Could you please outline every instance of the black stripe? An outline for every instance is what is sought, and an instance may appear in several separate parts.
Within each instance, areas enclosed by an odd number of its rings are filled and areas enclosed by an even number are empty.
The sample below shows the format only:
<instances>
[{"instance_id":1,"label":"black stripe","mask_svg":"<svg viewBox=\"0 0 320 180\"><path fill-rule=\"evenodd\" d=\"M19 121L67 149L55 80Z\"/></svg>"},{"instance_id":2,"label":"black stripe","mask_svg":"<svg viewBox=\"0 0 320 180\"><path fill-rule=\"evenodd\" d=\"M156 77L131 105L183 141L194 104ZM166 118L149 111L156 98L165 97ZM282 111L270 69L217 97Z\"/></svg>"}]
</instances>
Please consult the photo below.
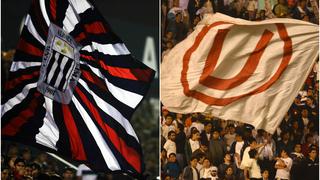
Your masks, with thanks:
<instances>
[{"instance_id":1,"label":"black stripe","mask_svg":"<svg viewBox=\"0 0 320 180\"><path fill-rule=\"evenodd\" d=\"M74 62L73 60L68 58L67 63L66 63L64 68L63 71L63 76L60 83L58 87L59 90L64 91L64 89L63 88L70 78L69 78L72 74L72 70L69 76L68 78L67 75L67 74L70 68L74 68L71 66L75 63Z\"/></svg>"},{"instance_id":2,"label":"black stripe","mask_svg":"<svg viewBox=\"0 0 320 180\"><path fill-rule=\"evenodd\" d=\"M107 166L105 161L104 160L100 150L95 140L90 131L86 125L82 117L79 113L79 111L75 106L73 102L71 101L69 105L70 110L74 119L80 135L87 158L88 164L89 162L89 166L93 171L100 172L110 172L110 170Z\"/></svg>"},{"instance_id":3,"label":"black stripe","mask_svg":"<svg viewBox=\"0 0 320 180\"><path fill-rule=\"evenodd\" d=\"M85 81L90 89L98 96L102 99L107 102L115 108L117 109L121 109L122 110L121 113L125 118L129 120L131 117L134 111L135 110L125 104L121 102L117 99L109 92L104 91L102 90L94 84L88 81L81 75L81 79Z\"/></svg>"},{"instance_id":4,"label":"black stripe","mask_svg":"<svg viewBox=\"0 0 320 180\"><path fill-rule=\"evenodd\" d=\"M98 68L104 77L112 84L120 88L137 94L144 95L148 91L149 87L149 83L141 81L138 81L116 77L110 74L108 71L104 70L100 67L95 67ZM91 70L87 65L80 64L81 69L84 69L91 72L93 74L94 74Z\"/></svg>"},{"instance_id":5,"label":"black stripe","mask_svg":"<svg viewBox=\"0 0 320 180\"><path fill-rule=\"evenodd\" d=\"M17 86L16 85L14 89L7 90L3 95L1 100L1 104L4 104L5 103L10 99L14 97L18 94L22 92L23 88L27 85L32 83L36 83L38 80L38 78L34 78L32 79L26 80L21 83L20 82Z\"/></svg>"},{"instance_id":6,"label":"black stripe","mask_svg":"<svg viewBox=\"0 0 320 180\"><path fill-rule=\"evenodd\" d=\"M16 49L16 53L15 53L13 61L18 62L18 61L27 62L42 62L42 57L36 56L30 55L32 54L25 53L22 51L18 49Z\"/></svg>"},{"instance_id":7,"label":"black stripe","mask_svg":"<svg viewBox=\"0 0 320 180\"><path fill-rule=\"evenodd\" d=\"M57 61L57 66L55 70L54 69L54 74L50 80L49 79L50 83L49 84L53 87L55 87L55 84L58 76L61 70L60 64L61 66L62 60L63 58L67 56L65 56L60 54L60 55ZM51 72L53 69L50 69Z\"/></svg>"},{"instance_id":8,"label":"black stripe","mask_svg":"<svg viewBox=\"0 0 320 180\"><path fill-rule=\"evenodd\" d=\"M42 38L45 42L47 39L48 27L42 15L40 7L39 0L33 0L31 8L29 12L30 15L33 23L38 33Z\"/></svg>"},{"instance_id":9,"label":"black stripe","mask_svg":"<svg viewBox=\"0 0 320 180\"><path fill-rule=\"evenodd\" d=\"M43 50L44 48L44 46L30 33L26 26L25 25L23 29L20 37L24 39L25 41L34 46L40 50Z\"/></svg>"},{"instance_id":10,"label":"black stripe","mask_svg":"<svg viewBox=\"0 0 320 180\"><path fill-rule=\"evenodd\" d=\"M23 69L18 69L18 70L13 72L9 71L9 77L7 81L8 82L20 77L24 75L32 74L32 73L36 71L40 71L40 66L32 66L34 67L30 67ZM38 79L38 77L35 78Z\"/></svg>"},{"instance_id":11,"label":"black stripe","mask_svg":"<svg viewBox=\"0 0 320 180\"><path fill-rule=\"evenodd\" d=\"M4 114L3 114L1 118L1 123L3 129L9 122L10 124L10 120L17 116L22 111L28 108L29 108L30 102L35 98L34 95L37 91L36 88L32 88L34 89L30 89L26 97L19 103L13 107L8 111Z\"/></svg>"},{"instance_id":12,"label":"black stripe","mask_svg":"<svg viewBox=\"0 0 320 180\"><path fill-rule=\"evenodd\" d=\"M64 20L66 16L65 17L66 11L67 9L69 4L68 1L64 1L58 0L55 2L57 3L56 6L56 23L55 21L56 25L57 25L62 28L63 26L63 20Z\"/></svg>"},{"instance_id":13,"label":"black stripe","mask_svg":"<svg viewBox=\"0 0 320 180\"><path fill-rule=\"evenodd\" d=\"M23 126L21 126L20 130L15 136L18 138L25 140L30 140L34 142L36 142L35 136L39 133L39 129L43 126L44 122L44 120L43 122L46 113L46 109L43 106L44 101L44 97L42 96L41 96L36 99L40 102L39 103L37 109L34 113L34 117L33 115Z\"/></svg>"},{"instance_id":14,"label":"black stripe","mask_svg":"<svg viewBox=\"0 0 320 180\"><path fill-rule=\"evenodd\" d=\"M54 117L54 120L59 130L59 139L56 144L57 150L58 148L58 152L62 154L63 156L72 157L71 148L71 146L67 129L63 119L64 119L62 111L62 107L61 104L55 101L52 101L53 109L52 108L52 113Z\"/></svg>"},{"instance_id":15,"label":"black stripe","mask_svg":"<svg viewBox=\"0 0 320 180\"><path fill-rule=\"evenodd\" d=\"M81 98L80 97L77 93L74 93L74 95L80 103L84 105L81 106L84 108L91 118L95 125L98 129L103 138L112 152L114 156L117 160L122 170L129 170L135 172L135 169L132 167L130 165L116 148L113 144L110 139L100 126L97 121L92 114L92 113L88 107L83 103ZM89 100L94 106L97 110L98 109L96 103ZM88 95L90 96L86 96L87 98L92 95Z\"/></svg>"},{"instance_id":16,"label":"black stripe","mask_svg":"<svg viewBox=\"0 0 320 180\"><path fill-rule=\"evenodd\" d=\"M52 68L53 65L56 60L55 57L58 53L59 55L58 59L64 57L62 56L61 55L61 54L53 50L52 53L51 57L49 61L49 64L47 65L46 72L46 78L45 80L48 84L49 82L49 81L48 77L50 72L51 72Z\"/></svg>"},{"instance_id":17,"label":"black stripe","mask_svg":"<svg viewBox=\"0 0 320 180\"><path fill-rule=\"evenodd\" d=\"M116 131L119 136L120 137L125 141L128 146L133 148L140 154L142 154L142 150L140 145L136 139L132 136L127 133L126 134L126 129L120 124L111 116L105 113L100 107L102 105L97 106L95 101L91 94L89 94L85 88L79 83L78 86L82 93L84 93L89 100L90 102L95 104L103 121L110 127ZM128 123L130 123L129 120Z\"/></svg>"}]
</instances>

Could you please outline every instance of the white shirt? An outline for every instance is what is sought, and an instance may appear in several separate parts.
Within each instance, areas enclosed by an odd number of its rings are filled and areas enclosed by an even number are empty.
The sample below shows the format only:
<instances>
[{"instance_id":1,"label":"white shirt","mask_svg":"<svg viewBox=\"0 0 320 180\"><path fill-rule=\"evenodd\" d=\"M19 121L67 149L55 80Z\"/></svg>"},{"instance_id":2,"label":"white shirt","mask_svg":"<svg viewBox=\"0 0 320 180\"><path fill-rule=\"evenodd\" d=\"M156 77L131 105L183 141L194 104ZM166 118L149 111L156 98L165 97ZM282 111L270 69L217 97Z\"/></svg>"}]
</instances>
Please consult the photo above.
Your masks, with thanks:
<instances>
[{"instance_id":1,"label":"white shirt","mask_svg":"<svg viewBox=\"0 0 320 180\"><path fill-rule=\"evenodd\" d=\"M211 135L210 133L206 133L207 140L210 141Z\"/></svg>"},{"instance_id":2,"label":"white shirt","mask_svg":"<svg viewBox=\"0 0 320 180\"><path fill-rule=\"evenodd\" d=\"M275 178L288 179L290 179L290 172L292 165L292 160L289 156L288 158L281 158L281 160L283 160L286 166L286 168L282 169L277 169ZM276 165L278 162L277 160L277 162Z\"/></svg>"},{"instance_id":3,"label":"white shirt","mask_svg":"<svg viewBox=\"0 0 320 180\"><path fill-rule=\"evenodd\" d=\"M218 174L218 170L217 167L213 166L208 167L210 168L202 168L200 171L200 178L205 178L203 179L210 178L210 180L214 180L218 179L218 176L213 177L211 174L211 173L214 169L217 173L215 174Z\"/></svg>"},{"instance_id":4,"label":"white shirt","mask_svg":"<svg viewBox=\"0 0 320 180\"><path fill-rule=\"evenodd\" d=\"M257 164L257 160L255 159L251 159L248 161L248 165L250 165L246 167L249 168L249 177L252 178L262 178L261 174L261 170L259 165Z\"/></svg>"},{"instance_id":5,"label":"white shirt","mask_svg":"<svg viewBox=\"0 0 320 180\"><path fill-rule=\"evenodd\" d=\"M193 180L198 180L198 176L197 171L195 168L191 167L193 175Z\"/></svg>"},{"instance_id":6,"label":"white shirt","mask_svg":"<svg viewBox=\"0 0 320 180\"><path fill-rule=\"evenodd\" d=\"M190 127L191 130L192 127L196 127L197 130L201 133L203 130L204 132L204 124L195 122L193 122Z\"/></svg>"},{"instance_id":7,"label":"white shirt","mask_svg":"<svg viewBox=\"0 0 320 180\"><path fill-rule=\"evenodd\" d=\"M241 154L241 150L244 144L244 141L240 142L236 142L235 149L235 153L238 153L240 155Z\"/></svg>"},{"instance_id":8,"label":"white shirt","mask_svg":"<svg viewBox=\"0 0 320 180\"><path fill-rule=\"evenodd\" d=\"M272 160L273 156L273 148L271 143L268 143L270 144L266 144L263 148L262 146L262 152L260 154L260 158L269 158L267 159Z\"/></svg>"},{"instance_id":9,"label":"white shirt","mask_svg":"<svg viewBox=\"0 0 320 180\"><path fill-rule=\"evenodd\" d=\"M307 126L309 121L309 119L308 118L304 118L302 117L303 122L304 126Z\"/></svg>"},{"instance_id":10,"label":"white shirt","mask_svg":"<svg viewBox=\"0 0 320 180\"><path fill-rule=\"evenodd\" d=\"M165 142L164 146L164 150L165 148L167 152L167 156L168 158L171 153L175 153L176 155L176 143L173 141L169 139Z\"/></svg>"},{"instance_id":11,"label":"white shirt","mask_svg":"<svg viewBox=\"0 0 320 180\"><path fill-rule=\"evenodd\" d=\"M243 154L243 157L241 162L240 169L245 169L245 167L250 167L251 163L252 163L249 155L250 147L251 146L247 147L246 148Z\"/></svg>"},{"instance_id":12,"label":"white shirt","mask_svg":"<svg viewBox=\"0 0 320 180\"><path fill-rule=\"evenodd\" d=\"M189 140L192 152L192 153L196 150L200 148L200 146L199 141L194 141L190 138Z\"/></svg>"},{"instance_id":13,"label":"white shirt","mask_svg":"<svg viewBox=\"0 0 320 180\"><path fill-rule=\"evenodd\" d=\"M168 139L168 134L170 131L174 131L175 130L175 126L172 124L168 126L169 125L164 124L162 127L162 135L167 141Z\"/></svg>"},{"instance_id":14,"label":"white shirt","mask_svg":"<svg viewBox=\"0 0 320 180\"><path fill-rule=\"evenodd\" d=\"M80 164L78 167L78 169L76 175L77 177L81 177L82 180L96 180L98 176L88 167L84 164Z\"/></svg>"}]
</instances>

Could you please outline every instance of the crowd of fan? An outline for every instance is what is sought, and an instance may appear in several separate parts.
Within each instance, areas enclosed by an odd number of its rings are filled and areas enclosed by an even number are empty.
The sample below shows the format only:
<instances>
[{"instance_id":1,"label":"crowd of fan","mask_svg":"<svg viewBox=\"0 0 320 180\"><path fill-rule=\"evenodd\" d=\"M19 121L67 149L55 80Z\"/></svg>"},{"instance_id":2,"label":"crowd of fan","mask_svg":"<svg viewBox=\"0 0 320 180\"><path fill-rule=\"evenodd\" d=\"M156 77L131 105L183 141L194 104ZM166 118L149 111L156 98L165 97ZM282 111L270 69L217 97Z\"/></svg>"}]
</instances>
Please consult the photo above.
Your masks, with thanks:
<instances>
[{"instance_id":1,"label":"crowd of fan","mask_svg":"<svg viewBox=\"0 0 320 180\"><path fill-rule=\"evenodd\" d=\"M319 180L319 161L318 157L319 137L319 83L317 73L317 64L315 64L315 68L309 75L302 89L279 126L275 132L271 134L261 129L256 129L251 125L229 120L224 120L214 117L209 114L194 113L190 114L178 114L170 112L163 106L161 116L161 175L163 179L169 180L173 179L196 180L202 179L217 180L239 180L258 179L269 180L273 179L292 180Z\"/></svg>"},{"instance_id":2,"label":"crowd of fan","mask_svg":"<svg viewBox=\"0 0 320 180\"><path fill-rule=\"evenodd\" d=\"M318 1L310 0L161 0L161 21L162 43L162 57L176 44L184 39L188 34L192 32L194 28L206 13L214 13L219 12L233 17L246 19L253 21L259 21L278 17L281 18L292 18L307 21L318 24L319 21L317 16L318 12L314 13Z\"/></svg>"},{"instance_id":3,"label":"crowd of fan","mask_svg":"<svg viewBox=\"0 0 320 180\"><path fill-rule=\"evenodd\" d=\"M81 179L85 180L100 179L109 179L110 175L102 173L96 174L92 171L84 164L80 164L76 170L60 162L56 159L49 156L46 152L27 146L18 143L14 143L9 141L2 142L1 169L1 180L66 180L70 180ZM123 175L119 174L118 176L124 177ZM78 163L72 162L76 165ZM115 177L115 175L112 176Z\"/></svg>"},{"instance_id":4,"label":"crowd of fan","mask_svg":"<svg viewBox=\"0 0 320 180\"><path fill-rule=\"evenodd\" d=\"M56 160L54 160L48 156L48 154L44 152L33 153L31 149L27 147L23 147L21 150L19 145L14 143L8 143L4 146L8 146L5 151L2 151L1 160L1 179L5 180L18 179L16 180L22 179L26 180L39 179L61 179L70 180L75 178L75 171L71 168L68 167L60 170ZM32 155L36 154L36 156Z\"/></svg>"}]
</instances>

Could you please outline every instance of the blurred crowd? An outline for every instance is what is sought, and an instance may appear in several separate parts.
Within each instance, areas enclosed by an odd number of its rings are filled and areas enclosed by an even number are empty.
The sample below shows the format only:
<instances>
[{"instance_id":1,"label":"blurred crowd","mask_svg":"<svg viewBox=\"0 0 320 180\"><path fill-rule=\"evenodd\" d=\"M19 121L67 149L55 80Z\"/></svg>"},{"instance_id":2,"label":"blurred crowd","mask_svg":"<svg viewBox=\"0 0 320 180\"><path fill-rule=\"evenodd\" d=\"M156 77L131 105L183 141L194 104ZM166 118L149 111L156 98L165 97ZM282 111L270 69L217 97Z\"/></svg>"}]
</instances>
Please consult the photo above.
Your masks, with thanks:
<instances>
[{"instance_id":1,"label":"blurred crowd","mask_svg":"<svg viewBox=\"0 0 320 180\"><path fill-rule=\"evenodd\" d=\"M259 21L278 17L279 18L291 18L306 21L313 23L319 24L318 9L318 1L312 0L161 0L161 15L162 57L167 53L168 53L173 46L184 39L188 34L192 32L194 28L206 13L214 13L219 12L234 17L254 21Z\"/></svg>"},{"instance_id":2,"label":"blurred crowd","mask_svg":"<svg viewBox=\"0 0 320 180\"><path fill-rule=\"evenodd\" d=\"M167 180L176 179L197 180L201 179L212 180L239 180L258 179L269 180L273 179L290 180L319 180L319 161L318 157L319 139L319 84L317 62L313 70L309 75L304 85L288 111L274 134L271 134L261 129L256 129L251 125L230 120L225 120L217 118L209 114L194 113L188 114L179 114L170 112L164 107L162 107L161 120L161 178Z\"/></svg>"},{"instance_id":3,"label":"blurred crowd","mask_svg":"<svg viewBox=\"0 0 320 180\"><path fill-rule=\"evenodd\" d=\"M75 176L76 171L69 167L64 166L63 164L59 164L57 160L49 156L47 153L33 149L28 148L30 147L20 145L16 143L6 142L2 142L1 167L1 180L10 180L15 179L19 180L21 179L25 180L40 179L61 179L70 180L75 179L76 175Z\"/></svg>"}]
</instances>

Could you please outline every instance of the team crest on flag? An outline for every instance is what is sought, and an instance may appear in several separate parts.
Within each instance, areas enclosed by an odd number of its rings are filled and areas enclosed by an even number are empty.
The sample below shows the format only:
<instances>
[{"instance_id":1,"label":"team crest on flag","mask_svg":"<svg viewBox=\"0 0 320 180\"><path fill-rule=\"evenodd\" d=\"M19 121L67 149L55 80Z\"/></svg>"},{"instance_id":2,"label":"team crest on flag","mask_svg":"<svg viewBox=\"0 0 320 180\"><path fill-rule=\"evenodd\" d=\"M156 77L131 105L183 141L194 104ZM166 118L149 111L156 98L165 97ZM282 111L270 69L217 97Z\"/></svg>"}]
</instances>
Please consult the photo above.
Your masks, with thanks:
<instances>
[{"instance_id":1,"label":"team crest on flag","mask_svg":"<svg viewBox=\"0 0 320 180\"><path fill-rule=\"evenodd\" d=\"M50 24L48 37L44 52L42 64L40 72L40 77L37 85L37 89L44 95L56 101L64 104L68 104L71 100L73 92L81 73L80 70L80 64L79 60L80 56L79 51L81 47L71 36L62 29L57 26L53 24Z\"/></svg>"}]
</instances>

